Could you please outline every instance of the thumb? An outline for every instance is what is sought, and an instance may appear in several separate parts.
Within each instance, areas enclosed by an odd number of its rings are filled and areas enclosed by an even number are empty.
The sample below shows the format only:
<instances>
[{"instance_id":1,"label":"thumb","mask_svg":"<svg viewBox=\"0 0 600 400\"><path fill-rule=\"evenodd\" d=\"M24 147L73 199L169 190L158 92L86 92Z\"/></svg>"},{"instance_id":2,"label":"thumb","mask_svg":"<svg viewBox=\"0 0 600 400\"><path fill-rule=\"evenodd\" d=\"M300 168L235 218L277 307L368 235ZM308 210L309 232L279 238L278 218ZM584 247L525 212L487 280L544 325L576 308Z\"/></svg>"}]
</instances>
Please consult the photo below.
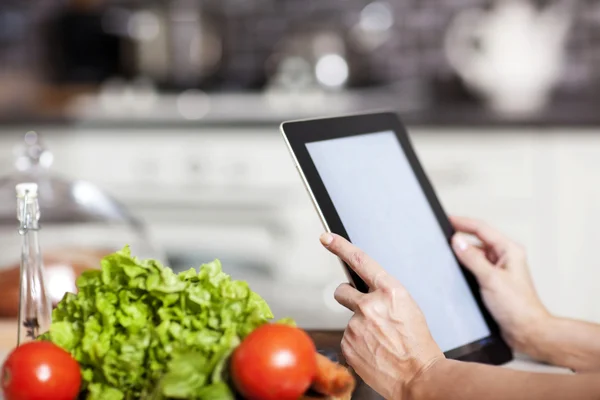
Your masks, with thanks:
<instances>
[{"instance_id":1,"label":"thumb","mask_svg":"<svg viewBox=\"0 0 600 400\"><path fill-rule=\"evenodd\" d=\"M474 274L481 286L486 284L495 271L494 266L490 263L481 249L471 244L463 237L459 234L455 234L452 239L452 246L456 255L462 264Z\"/></svg>"}]
</instances>

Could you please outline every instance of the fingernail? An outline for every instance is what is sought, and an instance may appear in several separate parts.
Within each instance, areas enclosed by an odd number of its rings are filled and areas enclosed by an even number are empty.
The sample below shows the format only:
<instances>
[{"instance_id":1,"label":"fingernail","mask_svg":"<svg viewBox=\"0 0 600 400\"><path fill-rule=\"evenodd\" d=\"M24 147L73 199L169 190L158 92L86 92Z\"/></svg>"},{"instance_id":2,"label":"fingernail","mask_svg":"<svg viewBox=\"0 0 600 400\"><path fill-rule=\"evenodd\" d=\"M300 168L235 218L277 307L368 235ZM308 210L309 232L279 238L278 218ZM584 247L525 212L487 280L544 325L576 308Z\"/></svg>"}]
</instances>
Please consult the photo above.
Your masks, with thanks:
<instances>
[{"instance_id":1,"label":"fingernail","mask_svg":"<svg viewBox=\"0 0 600 400\"><path fill-rule=\"evenodd\" d=\"M329 246L333 240L333 236L329 233L323 233L320 237L320 239L321 243L325 246Z\"/></svg>"},{"instance_id":2,"label":"fingernail","mask_svg":"<svg viewBox=\"0 0 600 400\"><path fill-rule=\"evenodd\" d=\"M455 235L452 240L453 248L457 251L464 251L468 249L469 245L465 238L460 236L461 235Z\"/></svg>"}]
</instances>

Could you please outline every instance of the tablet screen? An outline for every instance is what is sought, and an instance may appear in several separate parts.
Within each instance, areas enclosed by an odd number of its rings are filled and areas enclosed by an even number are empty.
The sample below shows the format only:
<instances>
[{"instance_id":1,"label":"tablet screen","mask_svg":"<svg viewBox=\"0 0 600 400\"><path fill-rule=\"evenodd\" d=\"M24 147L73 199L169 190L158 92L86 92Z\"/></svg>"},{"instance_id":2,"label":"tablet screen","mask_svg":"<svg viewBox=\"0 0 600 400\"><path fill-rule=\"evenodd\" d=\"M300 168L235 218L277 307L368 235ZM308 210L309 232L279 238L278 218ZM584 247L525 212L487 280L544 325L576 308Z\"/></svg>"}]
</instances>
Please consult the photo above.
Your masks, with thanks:
<instances>
[{"instance_id":1,"label":"tablet screen","mask_svg":"<svg viewBox=\"0 0 600 400\"><path fill-rule=\"evenodd\" d=\"M451 350L487 337L491 334L432 209L393 131L387 131L307 143L307 149L351 241L377 261L406 287L421 308L434 338L444 352Z\"/></svg>"}]
</instances>

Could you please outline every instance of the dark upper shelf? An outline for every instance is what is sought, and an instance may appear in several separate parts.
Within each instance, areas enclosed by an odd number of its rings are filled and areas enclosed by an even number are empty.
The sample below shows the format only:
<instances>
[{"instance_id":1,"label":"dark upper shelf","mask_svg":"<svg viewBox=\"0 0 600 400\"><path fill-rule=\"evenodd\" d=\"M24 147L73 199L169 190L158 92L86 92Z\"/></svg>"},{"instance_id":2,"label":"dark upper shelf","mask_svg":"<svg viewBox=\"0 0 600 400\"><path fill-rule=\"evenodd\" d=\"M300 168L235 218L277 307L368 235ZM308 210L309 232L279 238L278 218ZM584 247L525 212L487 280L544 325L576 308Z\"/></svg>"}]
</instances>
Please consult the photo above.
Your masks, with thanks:
<instances>
[{"instance_id":1,"label":"dark upper shelf","mask_svg":"<svg viewBox=\"0 0 600 400\"><path fill-rule=\"evenodd\" d=\"M129 110L125 107L104 107L101 99L95 96L79 99L78 107L71 107L69 112L41 115L33 112L7 115L0 114L0 126L18 125L30 130L45 125L66 125L131 127L142 128L189 126L269 126L278 125L284 120L327 116L387 109L398 112L407 126L441 127L487 127L491 128L514 127L600 127L600 100L561 98L552 103L548 108L537 114L520 117L510 117L497 115L473 101L439 101L435 103L417 101L409 95L394 91L372 91L331 94L296 95L280 94L267 95L261 94L213 94L189 101L181 112L182 103L176 95L159 95L151 106L142 110Z\"/></svg>"},{"instance_id":2,"label":"dark upper shelf","mask_svg":"<svg viewBox=\"0 0 600 400\"><path fill-rule=\"evenodd\" d=\"M406 124L418 126L483 127L543 127L547 128L558 127L586 127L591 128L600 127L600 104L569 102L556 102L537 114L519 117L502 116L495 114L481 106L473 104L440 104L434 107L402 114Z\"/></svg>"}]
</instances>

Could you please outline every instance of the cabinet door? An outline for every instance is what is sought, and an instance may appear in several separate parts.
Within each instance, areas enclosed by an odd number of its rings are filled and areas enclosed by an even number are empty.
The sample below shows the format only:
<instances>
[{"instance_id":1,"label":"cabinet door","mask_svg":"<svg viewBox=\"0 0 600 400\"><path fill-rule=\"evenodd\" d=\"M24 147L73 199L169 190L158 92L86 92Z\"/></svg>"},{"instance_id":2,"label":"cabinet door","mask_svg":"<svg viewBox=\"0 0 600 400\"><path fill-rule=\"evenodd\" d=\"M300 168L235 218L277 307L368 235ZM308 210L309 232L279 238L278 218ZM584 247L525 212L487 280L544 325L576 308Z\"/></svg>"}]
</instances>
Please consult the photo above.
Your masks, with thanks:
<instances>
[{"instance_id":1,"label":"cabinet door","mask_svg":"<svg viewBox=\"0 0 600 400\"><path fill-rule=\"evenodd\" d=\"M447 213L468 216L482 219L529 247L533 250L537 215L534 211L538 207L539 189L536 185L537 136L529 131L516 132L512 131L470 130L459 132L442 130L440 131L416 132L413 136L413 141L424 168Z\"/></svg>"},{"instance_id":2,"label":"cabinet door","mask_svg":"<svg viewBox=\"0 0 600 400\"><path fill-rule=\"evenodd\" d=\"M600 262L598 249L600 245L600 137L597 132L578 131L580 132L557 132L552 135L552 149L556 162L555 198L556 214L553 223L557 238L557 263L559 267L557 279L560 283L560 297L562 302L556 306L561 313L569 316L600 322Z\"/></svg>"},{"instance_id":3,"label":"cabinet door","mask_svg":"<svg viewBox=\"0 0 600 400\"><path fill-rule=\"evenodd\" d=\"M560 282L554 251L556 239L552 227L552 217L555 213L552 198L554 189L553 182L555 173L552 153L547 150L550 146L548 137L544 133L527 130L466 130L459 131L443 130L435 131L416 131L413 135L413 143L424 167L447 213L467 216L482 219L526 247L533 280L542 299L552 311L560 311L561 302L556 292Z\"/></svg>"}]
</instances>

